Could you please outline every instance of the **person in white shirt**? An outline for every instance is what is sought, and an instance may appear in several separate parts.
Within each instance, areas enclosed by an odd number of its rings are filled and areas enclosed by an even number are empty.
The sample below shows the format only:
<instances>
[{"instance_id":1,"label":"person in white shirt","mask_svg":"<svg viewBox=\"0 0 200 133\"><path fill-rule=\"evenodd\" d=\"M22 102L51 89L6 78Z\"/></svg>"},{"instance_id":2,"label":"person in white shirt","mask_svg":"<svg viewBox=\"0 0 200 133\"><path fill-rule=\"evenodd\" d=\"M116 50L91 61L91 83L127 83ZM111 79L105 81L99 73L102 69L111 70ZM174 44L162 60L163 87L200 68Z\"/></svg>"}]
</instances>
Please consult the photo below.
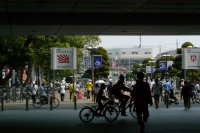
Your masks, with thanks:
<instances>
[{"instance_id":1,"label":"person in white shirt","mask_svg":"<svg viewBox=\"0 0 200 133\"><path fill-rule=\"evenodd\" d=\"M61 101L64 101L65 95L65 91L66 87L65 84L61 84L60 89L60 95Z\"/></svg>"},{"instance_id":2,"label":"person in white shirt","mask_svg":"<svg viewBox=\"0 0 200 133\"><path fill-rule=\"evenodd\" d=\"M35 97L37 93L38 87L38 86L34 80L30 88L30 95L31 93L33 103L35 103Z\"/></svg>"}]
</instances>

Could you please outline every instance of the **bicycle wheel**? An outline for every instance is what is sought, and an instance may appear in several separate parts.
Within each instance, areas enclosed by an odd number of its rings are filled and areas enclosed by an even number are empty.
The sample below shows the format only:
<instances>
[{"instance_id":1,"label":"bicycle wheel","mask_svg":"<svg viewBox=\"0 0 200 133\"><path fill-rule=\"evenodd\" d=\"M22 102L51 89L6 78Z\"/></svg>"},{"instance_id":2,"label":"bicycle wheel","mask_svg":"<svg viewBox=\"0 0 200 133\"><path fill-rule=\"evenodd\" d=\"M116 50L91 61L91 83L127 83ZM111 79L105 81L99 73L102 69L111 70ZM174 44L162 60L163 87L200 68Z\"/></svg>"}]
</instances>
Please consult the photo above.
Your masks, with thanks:
<instances>
[{"instance_id":1,"label":"bicycle wheel","mask_svg":"<svg viewBox=\"0 0 200 133\"><path fill-rule=\"evenodd\" d=\"M59 106L60 102L57 98L52 98L52 106L53 108L57 108ZM49 104L51 104L51 98L49 101Z\"/></svg>"},{"instance_id":2,"label":"bicycle wheel","mask_svg":"<svg viewBox=\"0 0 200 133\"><path fill-rule=\"evenodd\" d=\"M94 119L94 112L92 108L88 107L85 107L81 109L79 113L79 117L84 123L88 123Z\"/></svg>"},{"instance_id":3,"label":"bicycle wheel","mask_svg":"<svg viewBox=\"0 0 200 133\"><path fill-rule=\"evenodd\" d=\"M116 120L118 117L118 113L116 109L112 106L107 106L105 109L103 114L105 118L108 122L112 122Z\"/></svg>"},{"instance_id":4,"label":"bicycle wheel","mask_svg":"<svg viewBox=\"0 0 200 133\"><path fill-rule=\"evenodd\" d=\"M130 113L133 118L137 119L136 110L135 106L136 105L132 104L131 105L129 108Z\"/></svg>"},{"instance_id":5,"label":"bicycle wheel","mask_svg":"<svg viewBox=\"0 0 200 133\"><path fill-rule=\"evenodd\" d=\"M35 98L35 102L33 102L33 106L36 108L41 108L42 104L40 98Z\"/></svg>"},{"instance_id":6,"label":"bicycle wheel","mask_svg":"<svg viewBox=\"0 0 200 133\"><path fill-rule=\"evenodd\" d=\"M109 101L107 102L108 106L113 106L117 111L119 114L121 112L120 103L118 103L114 101Z\"/></svg>"}]
</instances>

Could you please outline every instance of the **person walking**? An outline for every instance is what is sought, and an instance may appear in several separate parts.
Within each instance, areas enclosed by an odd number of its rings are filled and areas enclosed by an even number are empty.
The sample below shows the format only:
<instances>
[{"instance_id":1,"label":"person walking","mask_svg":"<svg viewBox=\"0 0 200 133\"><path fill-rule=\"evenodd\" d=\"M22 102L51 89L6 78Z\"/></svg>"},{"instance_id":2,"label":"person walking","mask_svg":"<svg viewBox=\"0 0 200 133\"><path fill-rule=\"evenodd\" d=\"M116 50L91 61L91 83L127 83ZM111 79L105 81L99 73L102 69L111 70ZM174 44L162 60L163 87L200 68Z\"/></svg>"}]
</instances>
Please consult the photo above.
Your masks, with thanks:
<instances>
[{"instance_id":1,"label":"person walking","mask_svg":"<svg viewBox=\"0 0 200 133\"><path fill-rule=\"evenodd\" d=\"M188 82L188 81L185 80L184 82L184 86L182 87L181 94L181 98L183 98L185 110L189 109L187 110L189 110L191 106L190 103L190 98L192 93L192 89Z\"/></svg>"},{"instance_id":2,"label":"person walking","mask_svg":"<svg viewBox=\"0 0 200 133\"><path fill-rule=\"evenodd\" d=\"M73 88L73 82L71 80L68 87L70 95L70 100L72 100L72 95L74 91Z\"/></svg>"},{"instance_id":3,"label":"person walking","mask_svg":"<svg viewBox=\"0 0 200 133\"><path fill-rule=\"evenodd\" d=\"M85 86L87 93L87 98L89 101L90 98L90 94L91 96L93 86L92 81L93 80L89 79Z\"/></svg>"},{"instance_id":4,"label":"person walking","mask_svg":"<svg viewBox=\"0 0 200 133\"><path fill-rule=\"evenodd\" d=\"M35 97L38 92L37 93L38 89L38 86L34 80L30 88L30 92L32 99L33 103L35 103Z\"/></svg>"},{"instance_id":5,"label":"person walking","mask_svg":"<svg viewBox=\"0 0 200 133\"><path fill-rule=\"evenodd\" d=\"M133 100L135 104L136 113L139 126L140 126L140 132L143 133L144 133L144 129L145 129L144 123L147 122L149 115L148 105L149 103L152 107L153 102L152 104L152 99L150 87L148 83L146 82L144 82L144 73L142 72L138 72L137 75L137 79L136 83L133 87L133 89L131 93L131 100Z\"/></svg>"},{"instance_id":6,"label":"person walking","mask_svg":"<svg viewBox=\"0 0 200 133\"><path fill-rule=\"evenodd\" d=\"M152 91L154 98L156 109L160 106L159 105L160 96L162 93L163 87L161 83L160 83L158 78L155 78L155 82L152 86Z\"/></svg>"},{"instance_id":7,"label":"person walking","mask_svg":"<svg viewBox=\"0 0 200 133\"><path fill-rule=\"evenodd\" d=\"M66 85L63 83L61 83L60 90L59 89L61 101L64 101L65 97Z\"/></svg>"},{"instance_id":8,"label":"person walking","mask_svg":"<svg viewBox=\"0 0 200 133\"><path fill-rule=\"evenodd\" d=\"M96 102L96 98L98 93L100 89L100 84L96 83L94 87L94 102Z\"/></svg>"}]
</instances>

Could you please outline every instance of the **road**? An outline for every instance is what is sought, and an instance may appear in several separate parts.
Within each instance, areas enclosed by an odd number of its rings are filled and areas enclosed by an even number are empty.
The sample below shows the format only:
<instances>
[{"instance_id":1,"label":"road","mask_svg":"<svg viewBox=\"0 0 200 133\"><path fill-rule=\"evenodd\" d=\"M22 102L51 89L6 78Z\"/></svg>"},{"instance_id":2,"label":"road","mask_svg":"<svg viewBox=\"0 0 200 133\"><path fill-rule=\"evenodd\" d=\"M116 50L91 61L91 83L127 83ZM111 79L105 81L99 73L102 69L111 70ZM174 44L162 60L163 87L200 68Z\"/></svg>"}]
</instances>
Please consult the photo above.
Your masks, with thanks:
<instances>
[{"instance_id":1,"label":"road","mask_svg":"<svg viewBox=\"0 0 200 133\"><path fill-rule=\"evenodd\" d=\"M139 133L139 128L137 122L137 120L132 118L130 114L126 117L119 116L115 122L111 123L107 122L104 118L96 118L90 123L83 123L79 118L79 112L83 105L91 105L91 103L77 103L77 108L75 111L73 102L63 102L58 108L51 111L48 105L39 109L35 109L30 105L28 112L25 109L25 104L21 103L10 103L5 105L4 111L0 111L0 127L1 132L8 132L31 133L92 133ZM150 112L150 116L148 121L146 124L146 133L199 133L200 129L199 123L200 123L200 104L192 104L192 108L189 110L184 110L182 101L179 105L171 105L168 109L163 105L157 109L153 106L149 108Z\"/></svg>"}]
</instances>

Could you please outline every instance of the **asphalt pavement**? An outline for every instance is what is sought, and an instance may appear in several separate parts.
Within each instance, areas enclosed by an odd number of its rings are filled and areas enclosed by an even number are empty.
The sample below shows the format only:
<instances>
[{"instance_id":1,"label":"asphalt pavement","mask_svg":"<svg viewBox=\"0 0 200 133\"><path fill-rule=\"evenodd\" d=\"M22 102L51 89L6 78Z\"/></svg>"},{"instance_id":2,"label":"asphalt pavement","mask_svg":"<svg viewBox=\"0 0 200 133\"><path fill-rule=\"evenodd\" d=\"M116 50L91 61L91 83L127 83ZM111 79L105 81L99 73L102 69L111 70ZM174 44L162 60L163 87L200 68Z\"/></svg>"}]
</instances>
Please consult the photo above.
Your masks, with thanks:
<instances>
[{"instance_id":1,"label":"asphalt pavement","mask_svg":"<svg viewBox=\"0 0 200 133\"><path fill-rule=\"evenodd\" d=\"M29 107L27 112L26 109L25 102L19 103L5 103L4 110L0 112L0 129L2 133L8 132L31 133L92 133L139 133L139 127L137 123L137 120L132 118L129 112L127 111L128 117L119 116L117 120L111 123L106 121L103 117L101 118L94 118L94 120L87 124L82 122L79 118L79 112L81 108L85 105L92 105L91 101L84 100L83 102L78 101L76 108L76 110L73 101L62 102L57 109L50 110L49 105L45 105L40 109L35 109L29 102ZM145 125L145 129L146 133L199 133L200 129L200 104L192 104L191 110L184 110L182 101L179 105L170 105L168 109L163 104L157 109L153 106L149 108L150 112L150 116L148 121Z\"/></svg>"}]
</instances>

